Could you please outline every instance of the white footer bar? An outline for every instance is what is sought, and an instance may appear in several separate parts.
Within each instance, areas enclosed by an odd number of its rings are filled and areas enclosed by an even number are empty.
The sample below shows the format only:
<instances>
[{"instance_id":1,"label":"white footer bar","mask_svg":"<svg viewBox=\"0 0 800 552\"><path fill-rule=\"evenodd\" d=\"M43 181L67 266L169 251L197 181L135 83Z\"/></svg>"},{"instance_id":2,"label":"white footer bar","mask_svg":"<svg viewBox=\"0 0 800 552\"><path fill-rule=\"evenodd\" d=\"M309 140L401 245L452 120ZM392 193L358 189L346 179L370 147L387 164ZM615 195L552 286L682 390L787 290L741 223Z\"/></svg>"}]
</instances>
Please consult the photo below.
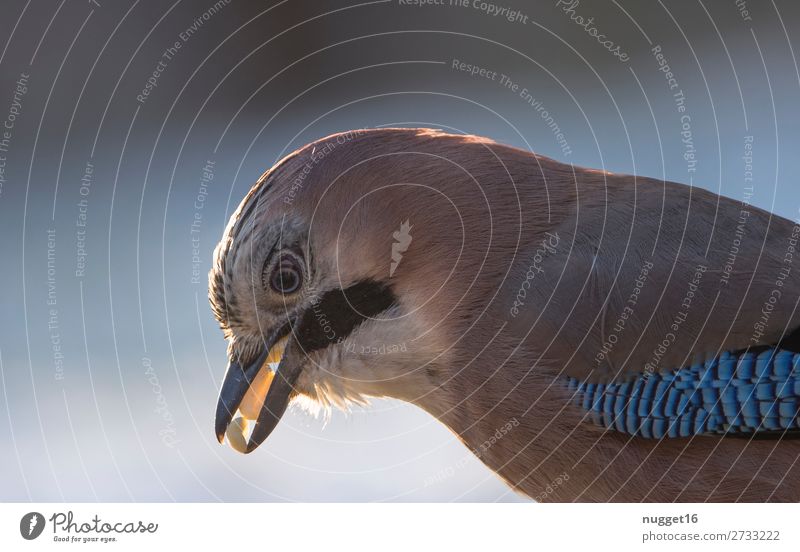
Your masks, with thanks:
<instances>
[{"instance_id":1,"label":"white footer bar","mask_svg":"<svg viewBox=\"0 0 800 552\"><path fill-rule=\"evenodd\" d=\"M675 550L677 545L698 550L800 550L800 509L799 505L749 504L730 505L692 504L641 505L437 504L35 504L17 503L0 505L0 550L37 550L41 549L82 550L185 550L190 547L221 552L248 550L389 550L422 552L429 550L546 550L550 549L621 550Z\"/></svg>"}]
</instances>

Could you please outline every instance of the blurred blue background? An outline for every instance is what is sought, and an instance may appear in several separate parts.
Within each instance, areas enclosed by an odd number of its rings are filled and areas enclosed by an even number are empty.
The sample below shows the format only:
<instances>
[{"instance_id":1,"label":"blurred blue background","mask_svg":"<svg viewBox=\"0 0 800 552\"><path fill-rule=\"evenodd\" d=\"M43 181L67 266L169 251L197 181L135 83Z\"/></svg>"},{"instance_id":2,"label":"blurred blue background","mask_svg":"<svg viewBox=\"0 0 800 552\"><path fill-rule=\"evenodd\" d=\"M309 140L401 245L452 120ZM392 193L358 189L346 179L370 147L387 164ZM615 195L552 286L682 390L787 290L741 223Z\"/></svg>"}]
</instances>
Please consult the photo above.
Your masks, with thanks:
<instances>
[{"instance_id":1,"label":"blurred blue background","mask_svg":"<svg viewBox=\"0 0 800 552\"><path fill-rule=\"evenodd\" d=\"M401 2L282 2L208 1L43 2L4 1L0 30L0 240L3 256L0 339L0 501L522 501L435 420L411 405L383 400L348 414L334 412L329 422L292 409L270 439L248 457L216 444L212 428L217 392L226 365L225 344L208 307L205 281L213 249L232 210L263 171L283 155L321 136L355 127L424 126L483 135L573 164L691 183L796 219L799 210L800 80L796 57L800 12L796 2L669 1L455 2L414 6ZM614 55L575 20L578 13L627 53L626 61ZM497 74L494 79L458 69L460 62ZM520 10L512 22L489 6ZM678 112L677 91L683 92L686 112ZM663 63L674 76L673 90Z\"/></svg>"}]
</instances>

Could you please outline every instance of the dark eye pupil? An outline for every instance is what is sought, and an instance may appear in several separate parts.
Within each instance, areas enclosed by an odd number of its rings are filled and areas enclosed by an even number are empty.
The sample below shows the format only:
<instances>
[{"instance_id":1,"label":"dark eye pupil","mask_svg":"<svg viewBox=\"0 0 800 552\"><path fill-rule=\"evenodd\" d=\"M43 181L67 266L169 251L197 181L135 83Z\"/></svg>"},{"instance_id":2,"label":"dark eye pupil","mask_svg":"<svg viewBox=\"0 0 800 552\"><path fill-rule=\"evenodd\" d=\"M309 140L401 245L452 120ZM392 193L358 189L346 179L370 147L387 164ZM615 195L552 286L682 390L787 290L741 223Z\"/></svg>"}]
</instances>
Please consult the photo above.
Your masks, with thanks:
<instances>
[{"instance_id":1,"label":"dark eye pupil","mask_svg":"<svg viewBox=\"0 0 800 552\"><path fill-rule=\"evenodd\" d=\"M283 265L276 268L273 272L271 280L271 287L276 291L280 293L294 293L300 286L300 275L296 267Z\"/></svg>"},{"instance_id":2,"label":"dark eye pupil","mask_svg":"<svg viewBox=\"0 0 800 552\"><path fill-rule=\"evenodd\" d=\"M303 286L303 266L300 260L294 254L284 253L274 262L266 261L262 270L261 281L263 288L279 294L291 294L296 292Z\"/></svg>"}]
</instances>

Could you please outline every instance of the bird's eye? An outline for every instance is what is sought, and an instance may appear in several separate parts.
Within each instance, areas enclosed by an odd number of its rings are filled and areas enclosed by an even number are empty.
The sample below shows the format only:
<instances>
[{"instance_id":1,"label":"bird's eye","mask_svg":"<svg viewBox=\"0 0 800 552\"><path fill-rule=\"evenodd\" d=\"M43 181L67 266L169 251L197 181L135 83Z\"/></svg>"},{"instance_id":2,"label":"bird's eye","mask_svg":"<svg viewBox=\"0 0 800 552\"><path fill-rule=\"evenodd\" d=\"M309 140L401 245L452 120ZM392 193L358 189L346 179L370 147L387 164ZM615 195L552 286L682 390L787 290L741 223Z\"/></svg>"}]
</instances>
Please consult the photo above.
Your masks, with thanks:
<instances>
[{"instance_id":1,"label":"bird's eye","mask_svg":"<svg viewBox=\"0 0 800 552\"><path fill-rule=\"evenodd\" d=\"M262 274L262 284L268 284L271 290L280 294L292 294L300 289L302 282L302 268L298 260L293 255L287 254L283 254L272 268L267 281L266 274Z\"/></svg>"}]
</instances>

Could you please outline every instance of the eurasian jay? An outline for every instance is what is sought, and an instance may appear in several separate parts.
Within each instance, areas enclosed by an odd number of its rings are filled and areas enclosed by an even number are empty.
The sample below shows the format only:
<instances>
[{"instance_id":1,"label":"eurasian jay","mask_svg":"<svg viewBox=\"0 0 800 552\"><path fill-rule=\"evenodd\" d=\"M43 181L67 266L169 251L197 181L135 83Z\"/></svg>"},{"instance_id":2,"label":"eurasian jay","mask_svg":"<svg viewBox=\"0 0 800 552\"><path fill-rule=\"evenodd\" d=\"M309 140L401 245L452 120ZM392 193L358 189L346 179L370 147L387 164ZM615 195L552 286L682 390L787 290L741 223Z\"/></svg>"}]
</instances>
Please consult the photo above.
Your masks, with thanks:
<instances>
[{"instance_id":1,"label":"eurasian jay","mask_svg":"<svg viewBox=\"0 0 800 552\"><path fill-rule=\"evenodd\" d=\"M216 412L216 436L249 453L267 438L292 400L301 397L325 407L364 403L368 397L391 397L415 404L437 418L514 490L541 501L800 501L800 417L800 279L795 266L800 226L750 205L679 183L576 167L479 137L422 129L356 130L323 138L288 155L261 176L233 215L215 252L209 279L209 299L228 342L229 361Z\"/></svg>"}]
</instances>

